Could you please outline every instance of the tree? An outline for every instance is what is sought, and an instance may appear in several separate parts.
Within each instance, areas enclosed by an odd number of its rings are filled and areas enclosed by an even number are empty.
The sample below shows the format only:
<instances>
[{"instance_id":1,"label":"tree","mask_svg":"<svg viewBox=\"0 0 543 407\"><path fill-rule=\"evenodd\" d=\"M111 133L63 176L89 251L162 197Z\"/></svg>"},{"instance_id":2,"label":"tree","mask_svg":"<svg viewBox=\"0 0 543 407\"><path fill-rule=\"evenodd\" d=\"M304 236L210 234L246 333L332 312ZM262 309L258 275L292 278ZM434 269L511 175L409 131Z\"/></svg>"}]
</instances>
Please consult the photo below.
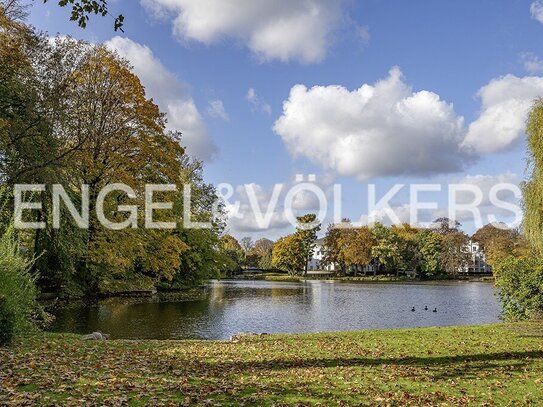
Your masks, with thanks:
<instances>
[{"instance_id":1,"label":"tree","mask_svg":"<svg viewBox=\"0 0 543 407\"><path fill-rule=\"evenodd\" d=\"M101 279L109 274L106 270L114 270L118 273L140 266L149 273L158 274L167 279L172 279L179 264L180 253L188 248L177 235L167 231L140 229L111 230L102 226L96 216L98 193L105 185L121 182L138 191L143 191L145 184L168 183L177 185L182 190L181 161L184 153L176 134L166 132L164 118L155 104L146 98L145 91L138 78L131 72L129 64L103 47L81 44L82 51L79 62L69 78L69 91L66 97L68 120L61 122L57 128L58 139L70 134L79 146L73 153L68 164L71 187L77 191L80 185L88 185L90 222L87 234L86 254L83 271L92 291L99 290L98 284ZM120 204L143 204L143 194L136 194L135 199L120 191L109 194L105 204L106 218L113 222L125 220L125 215L116 210ZM163 194L175 201L180 199L179 194ZM179 202L174 204L180 216L182 212ZM164 264L172 265L165 269ZM58 46L67 46L61 42Z\"/></svg>"},{"instance_id":2,"label":"tree","mask_svg":"<svg viewBox=\"0 0 543 407\"><path fill-rule=\"evenodd\" d=\"M272 268L272 252L274 243L270 239L263 238L256 241L251 249L249 253L249 257L254 262L254 266L259 268L263 270L268 270Z\"/></svg>"},{"instance_id":3,"label":"tree","mask_svg":"<svg viewBox=\"0 0 543 407\"><path fill-rule=\"evenodd\" d=\"M70 20L77 22L78 26L85 29L86 27L91 15L111 16L114 20L114 30L124 32L122 28L124 21L124 16L119 14L116 18L110 14L106 0L59 0L57 5L63 7L71 5L71 13ZM45 3L49 0L42 0Z\"/></svg>"},{"instance_id":4,"label":"tree","mask_svg":"<svg viewBox=\"0 0 543 407\"><path fill-rule=\"evenodd\" d=\"M21 0L0 0L0 13L2 13L11 20L16 21L22 21L26 19L28 15L28 10L29 4L21 4Z\"/></svg>"},{"instance_id":5,"label":"tree","mask_svg":"<svg viewBox=\"0 0 543 407\"><path fill-rule=\"evenodd\" d=\"M277 269L287 271L290 275L294 275L304 271L307 266L307 254L304 250L304 243L300 235L296 233L280 238L274 245L272 255L272 263Z\"/></svg>"},{"instance_id":6,"label":"tree","mask_svg":"<svg viewBox=\"0 0 543 407\"><path fill-rule=\"evenodd\" d=\"M504 316L510 320L516 320L531 319L540 320L543 316L543 288L541 283L543 280L543 260L532 255L518 257L510 256L499 260L494 267L496 279L496 286L498 290L498 294L502 302L504 310Z\"/></svg>"},{"instance_id":7,"label":"tree","mask_svg":"<svg viewBox=\"0 0 543 407\"><path fill-rule=\"evenodd\" d=\"M215 216L212 209L217 198L215 188L203 181L202 164L189 158L182 147L180 133L165 131L165 117L153 102L147 98L143 87L128 63L102 46L66 38L51 39L37 34L23 24L12 20L0 12L0 55L0 181L9 185L16 183L45 183L47 192L34 197L43 203L42 209L32 212L28 220L45 222L46 229L20 232L21 243L27 250L28 256L38 258L33 263L33 274L38 276L38 283L48 291L67 290L72 296L81 290L96 293L140 281L146 288L161 280L181 284L216 275L220 267L218 237L224 224L221 218L224 208ZM111 222L125 220L125 214L117 210L120 204L138 205L139 226L143 220L143 189L146 184L175 184L179 192L187 184L192 187L191 204L193 220L213 223L212 229L199 231L182 229L181 222L176 230L125 229L116 232L102 227L95 214L97 195L104 185L120 182L130 186L136 193L135 199L120 191L109 193L105 203L105 216ZM61 228L57 230L52 226L51 184L62 184L77 208L82 202L82 185L90 185L90 226L88 230L79 229L68 214L65 206L61 208ZM165 221L180 220L183 214L182 194L163 193L164 201L173 202L174 210L154 212L155 220Z\"/></svg>"},{"instance_id":8,"label":"tree","mask_svg":"<svg viewBox=\"0 0 543 407\"><path fill-rule=\"evenodd\" d=\"M258 268L262 270L272 270L273 268L273 262L272 251L270 251L261 257L258 264Z\"/></svg>"},{"instance_id":9,"label":"tree","mask_svg":"<svg viewBox=\"0 0 543 407\"><path fill-rule=\"evenodd\" d=\"M326 248L323 262L328 265L335 265L339 270L342 275L346 275L346 262L343 244L345 240L343 236L348 233L352 226L351 221L344 218L340 224L329 224L324 240L324 244Z\"/></svg>"},{"instance_id":10,"label":"tree","mask_svg":"<svg viewBox=\"0 0 543 407\"><path fill-rule=\"evenodd\" d=\"M481 228L472 236L472 240L478 243L485 254L487 263L492 266L500 260L508 256L515 255L520 256L527 253L529 249L525 238L516 230L508 228L503 224L493 225L495 224L488 224Z\"/></svg>"},{"instance_id":11,"label":"tree","mask_svg":"<svg viewBox=\"0 0 543 407\"><path fill-rule=\"evenodd\" d=\"M251 237L245 237L241 239L240 244L243 250L247 253L253 248L254 244L254 242Z\"/></svg>"},{"instance_id":12,"label":"tree","mask_svg":"<svg viewBox=\"0 0 543 407\"><path fill-rule=\"evenodd\" d=\"M404 264L400 252L400 243L398 237L390 229L379 223L378 223L371 229L375 240L375 245L372 249L372 256L377 259L380 265L383 265L388 272L394 272L398 275L400 270L404 268Z\"/></svg>"},{"instance_id":13,"label":"tree","mask_svg":"<svg viewBox=\"0 0 543 407\"><path fill-rule=\"evenodd\" d=\"M439 274L441 270L440 266L441 264L440 258L442 247L442 236L430 230L424 230L416 235L416 239L419 255L419 260L418 265L423 276L435 276Z\"/></svg>"},{"instance_id":14,"label":"tree","mask_svg":"<svg viewBox=\"0 0 543 407\"><path fill-rule=\"evenodd\" d=\"M457 231L459 232L450 232L442 236L441 243L441 258L440 260L442 269L450 275L455 276L465 267L471 262L471 254L467 249L469 238L465 233Z\"/></svg>"},{"instance_id":15,"label":"tree","mask_svg":"<svg viewBox=\"0 0 543 407\"><path fill-rule=\"evenodd\" d=\"M407 270L411 270L416 272L420 261L420 255L419 246L417 242L417 237L419 232L419 229L413 227L409 224L404 224L400 225L393 225L391 229L394 234L398 237L398 241L401 257L404 265Z\"/></svg>"},{"instance_id":16,"label":"tree","mask_svg":"<svg viewBox=\"0 0 543 407\"><path fill-rule=\"evenodd\" d=\"M366 266L370 264L373 258L372 253L373 248L376 244L374 235L368 227L362 227L360 228L346 229L339 238L339 242L342 248L342 256L347 266L355 266L355 277L358 266Z\"/></svg>"},{"instance_id":17,"label":"tree","mask_svg":"<svg viewBox=\"0 0 543 407\"><path fill-rule=\"evenodd\" d=\"M543 253L543 99L539 98L534 104L529 114L527 127L528 143L528 157L527 180L523 186L523 205L524 213L523 228L525 236L531 245L530 247L521 241L516 245L513 254L505 257L497 256L493 264L499 296L503 304L505 317L509 319L540 319L543 315ZM500 245L505 244L499 239Z\"/></svg>"},{"instance_id":18,"label":"tree","mask_svg":"<svg viewBox=\"0 0 543 407\"><path fill-rule=\"evenodd\" d=\"M539 98L535 103L529 114L527 129L528 141L528 166L527 170L528 180L524 183L523 188L524 218L523 225L524 232L529 241L538 252L540 256L543 256L543 98Z\"/></svg>"},{"instance_id":19,"label":"tree","mask_svg":"<svg viewBox=\"0 0 543 407\"><path fill-rule=\"evenodd\" d=\"M442 217L437 219L433 221L433 230L437 233L441 235L445 235L449 233L458 232L460 227L461 227L461 223L455 220L454 221L446 217Z\"/></svg>"},{"instance_id":20,"label":"tree","mask_svg":"<svg viewBox=\"0 0 543 407\"><path fill-rule=\"evenodd\" d=\"M229 273L235 272L241 269L243 258L243 250L240 244L233 236L229 235L225 235L220 237L219 241L221 266L221 271Z\"/></svg>"},{"instance_id":21,"label":"tree","mask_svg":"<svg viewBox=\"0 0 543 407\"><path fill-rule=\"evenodd\" d=\"M296 240L300 246L300 249L303 254L305 259L303 267L303 275L307 275L307 266L310 259L312 257L317 237L317 232L320 230L321 226L315 214L307 214L297 218L298 223L296 233L295 231Z\"/></svg>"}]
</instances>

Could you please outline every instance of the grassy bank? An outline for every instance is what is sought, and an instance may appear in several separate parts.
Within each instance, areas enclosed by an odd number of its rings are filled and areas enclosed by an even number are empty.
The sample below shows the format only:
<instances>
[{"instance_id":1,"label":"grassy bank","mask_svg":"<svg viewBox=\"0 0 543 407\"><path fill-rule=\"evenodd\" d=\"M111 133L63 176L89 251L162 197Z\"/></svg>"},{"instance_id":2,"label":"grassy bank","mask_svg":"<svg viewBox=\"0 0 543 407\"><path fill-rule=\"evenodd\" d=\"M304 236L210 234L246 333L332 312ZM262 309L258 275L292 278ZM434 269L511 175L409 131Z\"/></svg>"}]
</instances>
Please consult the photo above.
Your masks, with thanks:
<instances>
[{"instance_id":1,"label":"grassy bank","mask_svg":"<svg viewBox=\"0 0 543 407\"><path fill-rule=\"evenodd\" d=\"M244 338L238 342L192 341L129 341L83 342L73 335L45 335L23 340L9 350L0 350L0 403L72 404L193 405L391 405L468 405L543 404L543 325L522 323L480 326L301 335L276 335Z\"/></svg>"},{"instance_id":2,"label":"grassy bank","mask_svg":"<svg viewBox=\"0 0 543 407\"><path fill-rule=\"evenodd\" d=\"M477 277L473 277L451 278L446 276L442 276L434 278L428 278L424 280L420 280L415 278L403 276L379 275L375 276L371 275L351 276L338 276L316 275L301 276L297 275L293 276L282 273L271 273L254 274L238 277L239 279L273 281L278 282L299 282L307 280L327 280L369 283L374 282L409 282L432 281L482 281L493 282L495 278L491 276Z\"/></svg>"}]
</instances>

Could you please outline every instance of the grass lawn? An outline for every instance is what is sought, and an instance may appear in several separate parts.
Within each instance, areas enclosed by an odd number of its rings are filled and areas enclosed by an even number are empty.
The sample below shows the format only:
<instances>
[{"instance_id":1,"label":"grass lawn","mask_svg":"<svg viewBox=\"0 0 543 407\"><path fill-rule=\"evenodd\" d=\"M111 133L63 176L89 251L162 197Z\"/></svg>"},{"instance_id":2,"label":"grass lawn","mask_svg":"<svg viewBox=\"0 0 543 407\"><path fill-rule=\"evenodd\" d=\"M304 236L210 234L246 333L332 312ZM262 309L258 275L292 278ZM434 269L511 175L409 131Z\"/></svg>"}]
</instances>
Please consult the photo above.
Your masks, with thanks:
<instances>
[{"instance_id":1,"label":"grass lawn","mask_svg":"<svg viewBox=\"0 0 543 407\"><path fill-rule=\"evenodd\" d=\"M238 342L204 341L129 341L83 342L75 335L45 334L21 340L10 349L0 350L0 404L141 405L475 405L543 405L543 324L520 323L476 326L300 335L275 335L244 338Z\"/></svg>"}]
</instances>

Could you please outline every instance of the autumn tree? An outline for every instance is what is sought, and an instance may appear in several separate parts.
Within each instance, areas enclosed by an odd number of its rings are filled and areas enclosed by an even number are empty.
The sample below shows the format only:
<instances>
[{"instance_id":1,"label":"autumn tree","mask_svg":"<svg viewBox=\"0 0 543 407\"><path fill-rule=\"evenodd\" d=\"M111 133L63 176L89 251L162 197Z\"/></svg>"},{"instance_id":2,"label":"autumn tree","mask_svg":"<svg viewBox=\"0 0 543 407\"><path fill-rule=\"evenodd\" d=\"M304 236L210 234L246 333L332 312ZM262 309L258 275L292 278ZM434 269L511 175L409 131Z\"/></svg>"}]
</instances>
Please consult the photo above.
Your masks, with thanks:
<instances>
[{"instance_id":1,"label":"autumn tree","mask_svg":"<svg viewBox=\"0 0 543 407\"><path fill-rule=\"evenodd\" d=\"M330 224L327 229L324 239L324 244L326 248L323 260L323 263L330 265L334 265L337 270L343 275L345 275L347 265L343 248L343 243L345 240L344 235L349 234L349 230L352 229L352 225L349 219L343 219L341 223L337 224Z\"/></svg>"},{"instance_id":2,"label":"autumn tree","mask_svg":"<svg viewBox=\"0 0 543 407\"><path fill-rule=\"evenodd\" d=\"M478 243L485 254L487 263L491 266L498 261L508 256L514 255L519 256L529 253L529 247L525 237L516 230L508 228L505 224L488 224L481 228L472 236L472 240Z\"/></svg>"},{"instance_id":3,"label":"autumn tree","mask_svg":"<svg viewBox=\"0 0 543 407\"><path fill-rule=\"evenodd\" d=\"M280 270L287 271L290 275L294 275L304 271L307 266L307 254L304 250L304 245L299 234L294 233L281 238L276 241L273 247L272 258L272 263L274 267Z\"/></svg>"},{"instance_id":4,"label":"autumn tree","mask_svg":"<svg viewBox=\"0 0 543 407\"><path fill-rule=\"evenodd\" d=\"M400 241L397 235L392 232L392 230L379 223L378 223L371 229L375 240L375 245L372 249L372 256L377 259L380 265L383 265L388 272L394 272L398 275L400 270L404 268L404 263L401 256L400 245Z\"/></svg>"},{"instance_id":5,"label":"autumn tree","mask_svg":"<svg viewBox=\"0 0 543 407\"><path fill-rule=\"evenodd\" d=\"M42 289L72 295L136 288L149 288L158 283L180 286L197 283L218 273L221 268L220 236L224 227L224 205L217 204L218 196L214 186L204 181L202 163L189 157L181 146L181 133L165 131L165 116L146 95L143 87L127 62L101 45L61 37L54 39L39 34L13 17L23 12L15 1L3 2L8 8L0 12L0 191L10 191L10 198L0 209L0 214L12 213L13 199L12 186L17 183L41 183L47 190L24 197L42 202L42 209L26 212L26 220L44 222L45 229L19 231L17 237L28 258L34 259L32 271ZM51 189L53 184L61 184L76 208L82 208L85 194L83 184L89 187L90 228L84 230L76 225L65 205L61 205L60 228L53 225ZM172 209L154 211L154 221L177 223L177 227L167 230L143 228L146 184L173 184L178 190L156 193L154 201L172 202ZM120 205L135 207L135 228L122 226L120 231L103 227L96 215L98 193L107 185L123 183L135 192L112 190L104 200L105 218L112 224L127 221L127 214ZM207 229L185 229L181 221L185 215L185 205L181 192L186 184L191 187L189 215L193 221L210 223ZM0 233L4 232L7 222L0 218Z\"/></svg>"},{"instance_id":6,"label":"autumn tree","mask_svg":"<svg viewBox=\"0 0 543 407\"><path fill-rule=\"evenodd\" d=\"M163 183L175 184L182 189L180 160L184 153L175 134L166 134L164 118L154 103L146 98L145 91L138 78L132 73L129 64L100 45L79 44L82 51L78 64L68 79L69 92L66 96L66 109L70 120L62 122L57 131L61 139L66 134L74 138L79 147L71 156L69 172L72 188L76 189L83 185L88 185L89 193L90 224L88 229L86 255L84 271L91 285L95 285L104 269L121 271L133 268L136 262L148 272L156 273L160 269L164 277L171 279L179 266L180 253L187 247L177 236L166 231L125 228L117 231L102 227L96 216L98 194L107 184L122 183L141 193L131 196L124 191L115 191L109 194L105 203L106 218L113 223L125 221L127 216L116 209L122 204L143 206L143 185ZM167 201L179 199L179 194L169 194ZM57 46L64 47L72 40L63 40Z\"/></svg>"},{"instance_id":7,"label":"autumn tree","mask_svg":"<svg viewBox=\"0 0 543 407\"><path fill-rule=\"evenodd\" d=\"M463 269L468 266L471 261L471 254L468 250L469 237L465 233L458 231L454 232L450 232L444 235L441 240L441 259L440 257L441 268L451 276L456 276Z\"/></svg>"},{"instance_id":8,"label":"autumn tree","mask_svg":"<svg viewBox=\"0 0 543 407\"><path fill-rule=\"evenodd\" d=\"M356 275L358 266L366 266L370 264L373 258L373 248L377 245L375 237L369 227L362 227L358 228L347 229L340 235L339 242L341 246L342 256L347 266L355 266L355 277Z\"/></svg>"},{"instance_id":9,"label":"autumn tree","mask_svg":"<svg viewBox=\"0 0 543 407\"><path fill-rule=\"evenodd\" d=\"M253 259L255 266L263 270L267 270L272 268L272 252L274 243L270 239L263 238L256 241L251 249L249 253L249 257Z\"/></svg>"}]
</instances>

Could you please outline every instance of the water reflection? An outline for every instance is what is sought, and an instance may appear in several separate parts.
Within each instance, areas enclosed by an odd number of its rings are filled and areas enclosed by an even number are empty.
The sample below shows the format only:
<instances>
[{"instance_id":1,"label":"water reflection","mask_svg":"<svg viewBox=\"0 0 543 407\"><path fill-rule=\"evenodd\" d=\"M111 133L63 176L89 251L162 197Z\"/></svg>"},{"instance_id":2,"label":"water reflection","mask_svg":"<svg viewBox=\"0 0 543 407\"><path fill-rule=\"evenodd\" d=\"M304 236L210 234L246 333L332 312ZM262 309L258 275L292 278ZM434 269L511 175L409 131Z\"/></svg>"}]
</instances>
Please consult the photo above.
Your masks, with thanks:
<instances>
[{"instance_id":1,"label":"water reflection","mask_svg":"<svg viewBox=\"0 0 543 407\"><path fill-rule=\"evenodd\" d=\"M108 300L92 306L80 305L59 309L53 331L87 333L97 330L111 334L114 338L169 339L226 339L238 332L264 332L275 333L308 332L473 324L498 322L500 309L494 295L493 287L490 283L454 282L426 284L352 284L336 282L314 281L299 283L285 283L254 281L222 281L211 283L208 298L195 301L161 302L154 300L136 302L119 299ZM437 313L430 312L435 308L439 309ZM410 312L413 305L417 311ZM426 305L430 310L424 311Z\"/></svg>"}]
</instances>

